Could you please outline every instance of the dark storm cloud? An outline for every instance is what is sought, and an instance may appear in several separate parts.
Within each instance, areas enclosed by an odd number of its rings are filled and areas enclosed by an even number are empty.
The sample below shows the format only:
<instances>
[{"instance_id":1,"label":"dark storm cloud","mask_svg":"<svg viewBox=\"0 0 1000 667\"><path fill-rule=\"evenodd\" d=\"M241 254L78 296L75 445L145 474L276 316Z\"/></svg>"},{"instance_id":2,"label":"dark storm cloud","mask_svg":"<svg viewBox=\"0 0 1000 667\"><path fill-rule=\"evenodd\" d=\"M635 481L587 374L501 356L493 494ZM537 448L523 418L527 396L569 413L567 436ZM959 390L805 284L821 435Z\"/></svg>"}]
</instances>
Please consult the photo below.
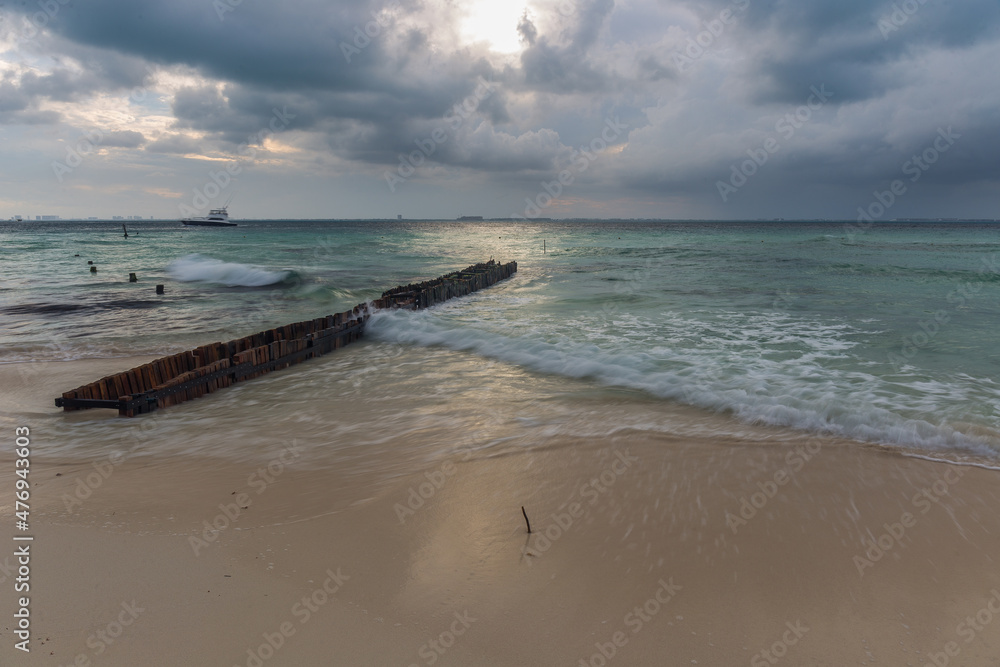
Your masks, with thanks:
<instances>
[{"instance_id":1,"label":"dark storm cloud","mask_svg":"<svg viewBox=\"0 0 1000 667\"><path fill-rule=\"evenodd\" d=\"M738 217L743 201L775 209L787 203L816 206L815 193L824 191L828 208L838 192L851 194L841 199L864 196L898 178L906 164L931 146L939 128L953 127L963 137L916 180L913 188L994 182L1000 178L1000 162L995 158L1000 128L998 81L991 64L998 54L997 28L1000 23L1000 4L976 0L958 7L951 3L912 0L878 3L762 0L683 2L696 20L680 21L681 36L672 43L676 54L700 33L703 49L690 67L676 75L677 91L667 90L649 124L634 132L623 160L608 174L624 187L663 196L688 196L725 211L714 185L724 180L771 136L780 139L781 148L766 164L746 169L755 172L728 204L731 217ZM836 94L820 109L805 111L806 122L786 137L776 132L775 123L805 103L813 87L825 86ZM712 35L708 24L739 4L747 7L733 19Z\"/></svg>"},{"instance_id":2,"label":"dark storm cloud","mask_svg":"<svg viewBox=\"0 0 1000 667\"><path fill-rule=\"evenodd\" d=\"M27 71L22 74L19 85L22 92L32 97L41 97L59 101L79 101L95 93L140 88L149 73L148 65L141 59L100 48L96 48L45 35L41 35L29 43L34 56L51 59L54 64L47 73Z\"/></svg>"},{"instance_id":3,"label":"dark storm cloud","mask_svg":"<svg viewBox=\"0 0 1000 667\"><path fill-rule=\"evenodd\" d=\"M538 35L538 31L530 19L526 10L517 24L517 30L520 36L521 40L530 46L534 44Z\"/></svg>"},{"instance_id":4,"label":"dark storm cloud","mask_svg":"<svg viewBox=\"0 0 1000 667\"><path fill-rule=\"evenodd\" d=\"M148 6L113 0L96 0L85 5L65 6L49 27L85 55L91 65L86 76L59 70L46 75L28 75L20 83L25 94L64 100L78 99L84 92L140 84L144 78L141 66L131 72L121 63L125 54L164 66L187 65L226 84L182 89L176 94L171 107L176 129L198 131L208 140L225 142L235 147L265 128L275 109L286 109L294 118L289 129L332 133L327 142L352 158L380 164L395 162L400 152L407 153L458 104L471 97L482 80L498 83L490 96L475 100L475 109L460 132L432 158L438 162L488 170L545 168L556 155L541 156L541 147L563 150L550 128L514 126L507 107L508 91L543 89L556 93L595 92L614 87L614 77L591 54L614 6L613 0L581 0L555 36L543 38L523 56L523 71L498 72L480 55L460 48L447 53L430 44L425 32L411 27L393 32L398 18L409 9L400 3L373 1L344 6L309 0L281 5L243 2L219 16L211 3L191 0ZM147 150L177 150L176 139L151 144ZM664 76L653 60L647 59L645 77L657 78ZM479 119L488 119L490 126L478 128ZM378 35L358 37L366 28Z\"/></svg>"},{"instance_id":5,"label":"dark storm cloud","mask_svg":"<svg viewBox=\"0 0 1000 667\"><path fill-rule=\"evenodd\" d=\"M137 148L143 145L146 141L144 136L141 132L126 130L121 131L117 131L106 133L100 143L104 147L131 148Z\"/></svg>"},{"instance_id":6,"label":"dark storm cloud","mask_svg":"<svg viewBox=\"0 0 1000 667\"><path fill-rule=\"evenodd\" d=\"M88 92L142 83L143 70L129 72L121 63L128 55L163 66L186 65L209 77L226 82L223 86L187 87L178 92L171 104L177 130L192 130L235 147L266 128L276 109L293 116L289 129L326 132L349 126L350 134L329 141L369 161L384 163L395 161L395 150L404 148L421 135L403 136L408 125L444 117L452 106L472 94L481 79L493 80L496 72L482 56L460 50L443 54L429 43L426 34L416 28L396 29L396 19L406 8L398 2L362 2L346 6L308 0L282 4L243 2L218 15L211 2L183 0L171 4L145 5L109 0L96 0L85 5L66 6L50 24L51 29L80 49L101 50L106 60L95 61L86 76L59 69L47 75L27 74L20 83L23 94L71 101ZM498 124L510 121L502 92L478 103L476 113ZM174 139L152 145L148 150L176 149Z\"/></svg>"},{"instance_id":7,"label":"dark storm cloud","mask_svg":"<svg viewBox=\"0 0 1000 667\"><path fill-rule=\"evenodd\" d=\"M870 3L863 0L839 2L774 0L752 2L734 30L740 45L747 55L742 75L754 78L758 85L754 97L756 103L792 102L810 85L824 82L840 91L840 103L878 97L902 82L881 75L885 65L931 48L966 48L996 31L1000 21L1000 4L991 0L972 0L960 3L944 3L933 0L914 0Z\"/></svg>"},{"instance_id":8,"label":"dark storm cloud","mask_svg":"<svg viewBox=\"0 0 1000 667\"><path fill-rule=\"evenodd\" d=\"M22 111L28 108L31 101L30 96L12 81L8 78L0 83L0 112Z\"/></svg>"},{"instance_id":9,"label":"dark storm cloud","mask_svg":"<svg viewBox=\"0 0 1000 667\"><path fill-rule=\"evenodd\" d=\"M102 89L99 76L89 72L81 74L72 72L66 69L58 69L49 74L39 75L33 72L27 72L21 77L19 87L22 93L30 98L41 97L56 101L70 101L82 99Z\"/></svg>"},{"instance_id":10,"label":"dark storm cloud","mask_svg":"<svg viewBox=\"0 0 1000 667\"><path fill-rule=\"evenodd\" d=\"M294 0L290 2L183 0L163 4L94 0L64 5L31 45L36 57L50 58L52 65L6 72L0 84L0 123L56 122L57 112L38 113L41 103L80 103L94 93L127 91L149 83L150 66L200 74L204 82L179 89L169 102L175 134L147 143L142 135L121 137L122 146L173 154L234 151L241 143L255 143L277 113L288 118L286 140L351 162L390 167L444 129L425 161L510 182L548 180L569 162L570 151L599 137L606 118L619 118L628 126L575 182L579 191L589 183L664 196L715 199L713 185L775 132L775 121L804 104L813 86L825 86L836 94L791 137L782 137L782 148L735 199L806 200L817 190L864 193L895 174L914 151L921 151L940 126L953 125L964 137L922 182L959 185L997 180L1000 94L995 67L1000 6L995 0L903 0L872 2L860 0L637 0L617 6L613 0L566 0L532 7L517 24L524 50L504 62L454 38L455 15L447 3L377 0L333 4L323 0ZM677 67L676 54L734 7L733 17L684 71ZM455 107L472 99L466 114L455 124ZM37 3L25 2L8 11L34 13ZM485 81L490 94L476 94Z\"/></svg>"},{"instance_id":11,"label":"dark storm cloud","mask_svg":"<svg viewBox=\"0 0 1000 667\"><path fill-rule=\"evenodd\" d=\"M106 59L93 68L106 79L126 79L113 54L127 54L163 65L181 64L191 66L206 75L252 89L303 94L319 93L372 94L372 113L392 98L397 109L408 108L416 114L440 114L452 100L468 85L463 80L490 68L462 53L435 64L436 76L414 76L404 67L408 58L427 55L429 47L418 30L396 36L403 51L391 56L385 52L397 13L404 10L400 2L359 2L348 5L309 0L281 4L244 2L219 15L211 2L200 0L181 0L170 3L134 3L121 0L96 0L87 3L64 6L49 25L50 29L75 43L103 50ZM381 20L372 39L362 33L377 16ZM121 83L136 86L135 76ZM358 53L344 53L345 45ZM24 5L23 10L30 12L35 6Z\"/></svg>"},{"instance_id":12,"label":"dark storm cloud","mask_svg":"<svg viewBox=\"0 0 1000 667\"><path fill-rule=\"evenodd\" d=\"M520 58L527 87L557 94L578 93L593 93L604 92L609 86L611 80L608 74L594 67L573 50L551 44L546 40L542 39L525 51Z\"/></svg>"},{"instance_id":13,"label":"dark storm cloud","mask_svg":"<svg viewBox=\"0 0 1000 667\"><path fill-rule=\"evenodd\" d=\"M12 76L8 74L0 83L0 124L9 125L43 125L59 123L60 113L51 110L41 111L37 109L37 100L30 94L19 86Z\"/></svg>"},{"instance_id":14,"label":"dark storm cloud","mask_svg":"<svg viewBox=\"0 0 1000 667\"><path fill-rule=\"evenodd\" d=\"M60 121L62 115L52 110L37 111L39 104L45 101L60 102L84 102L95 94L134 91L138 94L149 73L148 64L134 57L74 43L48 34L40 34L31 40L20 44L25 47L24 54L31 58L44 58L52 61L52 66L46 71L26 67L16 74L13 70L6 72L0 87L0 107L17 108L21 113L0 115L0 124L54 124Z\"/></svg>"},{"instance_id":15,"label":"dark storm cloud","mask_svg":"<svg viewBox=\"0 0 1000 667\"><path fill-rule=\"evenodd\" d=\"M640 78L644 80L657 81L664 79L672 79L676 78L676 71L658 60L657 58L651 55L640 57L637 63L640 74Z\"/></svg>"},{"instance_id":16,"label":"dark storm cloud","mask_svg":"<svg viewBox=\"0 0 1000 667\"><path fill-rule=\"evenodd\" d=\"M202 0L178 0L168 3L138 3L121 0L93 0L64 6L49 24L48 28L77 43L139 56L162 64L185 63L217 78L257 83L279 88L314 87L358 87L363 78L356 69L330 67L330 56L342 57L336 47L341 39L349 38L353 26L371 19L369 7L359 3L348 7L310 0L282 4L245 2L220 15L213 3ZM23 8L29 13L37 7L27 3ZM380 8L373 2L371 9Z\"/></svg>"},{"instance_id":17,"label":"dark storm cloud","mask_svg":"<svg viewBox=\"0 0 1000 667\"><path fill-rule=\"evenodd\" d=\"M597 42L599 34L614 7L614 0L581 0L573 6L570 24L560 35L553 36L539 35L537 29L528 16L523 17L517 28L527 46L521 57L523 79L527 87L558 93L597 93L613 87L614 77L603 65L598 63L591 53Z\"/></svg>"}]
</instances>

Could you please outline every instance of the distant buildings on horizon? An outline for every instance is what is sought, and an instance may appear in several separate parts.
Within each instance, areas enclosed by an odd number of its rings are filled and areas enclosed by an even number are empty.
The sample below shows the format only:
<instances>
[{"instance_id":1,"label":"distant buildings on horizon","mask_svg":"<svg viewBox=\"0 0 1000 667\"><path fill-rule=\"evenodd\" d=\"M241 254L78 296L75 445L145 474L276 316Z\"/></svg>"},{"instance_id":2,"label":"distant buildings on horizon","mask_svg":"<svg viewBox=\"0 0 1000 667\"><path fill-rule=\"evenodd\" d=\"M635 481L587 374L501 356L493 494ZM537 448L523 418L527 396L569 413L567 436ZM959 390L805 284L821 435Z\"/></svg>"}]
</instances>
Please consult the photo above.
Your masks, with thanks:
<instances>
[{"instance_id":1,"label":"distant buildings on horizon","mask_svg":"<svg viewBox=\"0 0 1000 667\"><path fill-rule=\"evenodd\" d=\"M147 220L154 220L153 216L146 217L139 215L132 215L128 216L112 216L110 220L118 221L123 220L132 220L136 221ZM60 215L34 215L34 221L49 221L64 220ZM80 220L95 221L107 219L94 216L88 217L73 217L64 219L69 221ZM19 220L28 221L33 220L31 216L14 215L9 220Z\"/></svg>"},{"instance_id":2,"label":"distant buildings on horizon","mask_svg":"<svg viewBox=\"0 0 1000 667\"><path fill-rule=\"evenodd\" d=\"M648 218L586 218L582 217L554 218L547 217L521 218L487 217L476 215L463 215L454 220L464 222L477 222L481 221L500 222L537 222L570 221L589 222L598 221L613 222L617 221L628 222L790 222L813 223L837 223L852 222L852 219L818 218L754 218L738 219ZM27 222L34 221L113 221L117 222L130 221L167 221L171 218L157 218L153 216L129 215L125 216L115 215L109 218L96 216L64 218L58 215L43 215L27 216L15 215L5 219L9 221ZM905 217L884 220L880 222L913 222L926 223L931 222L944 223L959 222L982 223L999 223L1000 219L980 218L929 218ZM446 218L427 218L405 219L402 214L397 214L396 221L431 221L446 220ZM285 218L279 220L327 220L324 218ZM349 218L358 221L368 220L379 221L384 218Z\"/></svg>"}]
</instances>

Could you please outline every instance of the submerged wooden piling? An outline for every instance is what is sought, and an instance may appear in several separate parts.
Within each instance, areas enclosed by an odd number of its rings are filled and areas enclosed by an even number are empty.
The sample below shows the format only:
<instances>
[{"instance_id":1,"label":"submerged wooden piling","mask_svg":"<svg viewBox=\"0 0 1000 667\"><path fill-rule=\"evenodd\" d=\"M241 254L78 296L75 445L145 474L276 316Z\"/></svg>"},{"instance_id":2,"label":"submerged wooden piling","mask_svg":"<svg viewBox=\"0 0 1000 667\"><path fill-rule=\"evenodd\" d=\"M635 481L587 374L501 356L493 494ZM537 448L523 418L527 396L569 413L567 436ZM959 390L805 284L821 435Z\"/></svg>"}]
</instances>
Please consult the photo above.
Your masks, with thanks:
<instances>
[{"instance_id":1,"label":"submerged wooden piling","mask_svg":"<svg viewBox=\"0 0 1000 667\"><path fill-rule=\"evenodd\" d=\"M485 288L511 276L517 271L516 261L501 265L492 260L429 281L392 288L370 303L361 304L348 311L282 326L223 343L212 343L184 352L168 356L74 389L55 399L55 405L67 411L92 408L110 408L119 410L119 415L132 417L183 402L229 386L333 351L361 338L366 321L376 309L393 308L421 309ZM157 285L157 293L162 293L162 286Z\"/></svg>"}]
</instances>

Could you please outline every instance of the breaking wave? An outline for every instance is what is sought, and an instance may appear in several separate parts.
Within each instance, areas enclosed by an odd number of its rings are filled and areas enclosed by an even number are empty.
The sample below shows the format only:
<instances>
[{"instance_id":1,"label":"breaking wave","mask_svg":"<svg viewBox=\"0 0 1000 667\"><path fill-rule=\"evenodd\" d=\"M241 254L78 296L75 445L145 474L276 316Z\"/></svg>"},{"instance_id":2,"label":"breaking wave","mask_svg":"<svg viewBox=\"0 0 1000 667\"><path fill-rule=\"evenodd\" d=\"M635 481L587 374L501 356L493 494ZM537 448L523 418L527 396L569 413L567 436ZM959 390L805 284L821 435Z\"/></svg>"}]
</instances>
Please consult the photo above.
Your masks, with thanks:
<instances>
[{"instance_id":1,"label":"breaking wave","mask_svg":"<svg viewBox=\"0 0 1000 667\"><path fill-rule=\"evenodd\" d=\"M182 282L200 282L220 284L231 287L261 287L290 281L296 276L295 272L286 270L275 271L239 263L227 262L198 254L190 254L169 263L166 268L168 275L175 280Z\"/></svg>"}]
</instances>

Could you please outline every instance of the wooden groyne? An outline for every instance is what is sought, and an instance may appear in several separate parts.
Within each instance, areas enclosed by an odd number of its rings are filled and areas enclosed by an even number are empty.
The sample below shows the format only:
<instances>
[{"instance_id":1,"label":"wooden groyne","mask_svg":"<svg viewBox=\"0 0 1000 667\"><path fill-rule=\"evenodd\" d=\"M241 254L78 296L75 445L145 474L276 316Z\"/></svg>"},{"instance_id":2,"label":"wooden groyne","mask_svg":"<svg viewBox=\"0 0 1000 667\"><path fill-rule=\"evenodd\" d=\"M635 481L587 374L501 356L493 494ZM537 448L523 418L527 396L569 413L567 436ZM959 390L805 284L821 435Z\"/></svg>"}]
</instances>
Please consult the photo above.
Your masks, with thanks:
<instances>
[{"instance_id":1,"label":"wooden groyne","mask_svg":"<svg viewBox=\"0 0 1000 667\"><path fill-rule=\"evenodd\" d=\"M367 320L376 309L395 308L420 309L477 291L513 275L517 269L516 262L501 264L491 260L432 280L393 288L372 302L361 304L348 311L278 327L224 343L213 343L159 359L66 392L55 400L55 405L67 411L91 408L110 408L119 410L119 415L131 417L199 397L217 390L336 350L360 338Z\"/></svg>"}]
</instances>

